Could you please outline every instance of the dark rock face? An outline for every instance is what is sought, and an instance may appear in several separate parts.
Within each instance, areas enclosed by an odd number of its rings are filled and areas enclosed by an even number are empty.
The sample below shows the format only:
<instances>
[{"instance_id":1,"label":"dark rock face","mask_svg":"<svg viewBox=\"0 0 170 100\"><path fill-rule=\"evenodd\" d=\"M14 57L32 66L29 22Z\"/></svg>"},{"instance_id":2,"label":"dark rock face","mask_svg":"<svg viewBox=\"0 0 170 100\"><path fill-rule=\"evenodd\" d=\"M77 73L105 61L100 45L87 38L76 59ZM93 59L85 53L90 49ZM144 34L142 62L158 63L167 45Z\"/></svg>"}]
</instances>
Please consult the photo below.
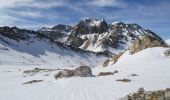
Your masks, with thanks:
<instances>
[{"instance_id":1,"label":"dark rock face","mask_svg":"<svg viewBox=\"0 0 170 100\"><path fill-rule=\"evenodd\" d=\"M4 36L17 41L22 40L28 39L30 37L26 34L31 32L32 31L28 31L23 29L18 29L17 27L13 27L11 28L6 26L4 27L0 27L0 35Z\"/></svg>"},{"instance_id":2,"label":"dark rock face","mask_svg":"<svg viewBox=\"0 0 170 100\"><path fill-rule=\"evenodd\" d=\"M72 46L77 48L81 46L84 42L84 40L78 37L70 37L72 38L68 38L68 40L67 40L69 45L73 45Z\"/></svg>"},{"instance_id":3,"label":"dark rock face","mask_svg":"<svg viewBox=\"0 0 170 100\"><path fill-rule=\"evenodd\" d=\"M67 78L74 76L77 77L75 76L84 77L89 77L93 76L92 73L91 68L87 66L81 66L73 70L67 70L59 71L58 73L54 75L55 79L64 78L62 77Z\"/></svg>"}]
</instances>

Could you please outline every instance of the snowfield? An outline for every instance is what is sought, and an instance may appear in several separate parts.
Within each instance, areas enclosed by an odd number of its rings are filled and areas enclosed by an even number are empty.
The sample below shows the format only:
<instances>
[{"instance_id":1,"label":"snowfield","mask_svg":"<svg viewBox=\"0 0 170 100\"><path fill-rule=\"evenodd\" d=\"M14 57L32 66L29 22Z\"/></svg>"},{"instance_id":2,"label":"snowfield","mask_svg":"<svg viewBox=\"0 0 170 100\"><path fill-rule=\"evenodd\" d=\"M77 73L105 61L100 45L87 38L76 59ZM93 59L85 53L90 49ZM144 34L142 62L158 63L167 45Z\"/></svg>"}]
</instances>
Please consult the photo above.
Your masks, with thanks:
<instances>
[{"instance_id":1,"label":"snowfield","mask_svg":"<svg viewBox=\"0 0 170 100\"><path fill-rule=\"evenodd\" d=\"M170 45L170 39L169 39L165 41L167 42L166 43Z\"/></svg>"},{"instance_id":2,"label":"snowfield","mask_svg":"<svg viewBox=\"0 0 170 100\"><path fill-rule=\"evenodd\" d=\"M23 41L17 42L14 40L1 36L0 39L0 65L24 65L43 65L50 66L55 68L62 67L74 66L87 65L95 67L95 66L102 65L106 57L102 56L97 56L93 54L90 53L76 52L68 48L64 48L53 43L51 43L46 39L44 39L32 38L26 41ZM1 40L5 40L7 42L5 42Z\"/></svg>"},{"instance_id":3,"label":"snowfield","mask_svg":"<svg viewBox=\"0 0 170 100\"><path fill-rule=\"evenodd\" d=\"M34 75L27 75L22 72L29 69L34 69L35 67L40 68L53 68L51 69L59 68L63 68L72 69L73 67L60 66L61 63L57 64L56 62L60 62L62 58L58 59L54 58L59 56L56 52L56 54L46 51L46 55L40 57L44 60L48 60L47 63L44 64L34 57L24 52L18 52L8 47L9 51L1 50L0 65L0 100L117 100L122 97L132 92L135 92L138 88L143 87L147 90L151 90L164 89L170 86L170 57L165 57L163 53L168 48L157 47L146 49L133 55L129 55L129 51L125 52L122 56L117 63L111 66L103 68L100 64L98 66L92 67L92 71L94 75L98 75L99 72L112 72L116 70L119 72L115 74L108 76L84 77L80 77L64 78L56 80L55 81L54 76L58 71L58 70L50 72L41 72ZM34 61L39 63L29 63L22 58L21 55L25 55L27 59L29 58ZM43 82L34 83L30 84L22 84L33 80L43 80ZM132 82L119 82L115 80L119 79L124 79L122 78L130 79ZM139 76L131 76L131 74L135 74ZM1 47L5 46L2 43L0 46ZM76 57L75 61L81 57ZM85 58L80 58L84 61ZM74 62L72 59L70 63ZM46 56L51 59L47 59ZM24 63L18 63L20 62L26 62ZM51 66L55 64L57 66ZM55 61L55 63L51 63Z\"/></svg>"}]
</instances>

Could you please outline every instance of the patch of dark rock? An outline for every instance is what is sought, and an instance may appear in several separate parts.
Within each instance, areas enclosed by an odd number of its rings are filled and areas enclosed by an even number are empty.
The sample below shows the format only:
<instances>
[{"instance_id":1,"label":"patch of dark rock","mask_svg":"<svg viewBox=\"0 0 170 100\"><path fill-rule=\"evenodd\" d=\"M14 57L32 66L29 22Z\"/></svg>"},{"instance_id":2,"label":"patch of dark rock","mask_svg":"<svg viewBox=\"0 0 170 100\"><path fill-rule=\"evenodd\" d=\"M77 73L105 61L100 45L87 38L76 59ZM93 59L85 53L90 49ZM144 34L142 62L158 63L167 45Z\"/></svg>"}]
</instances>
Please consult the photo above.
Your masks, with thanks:
<instances>
[{"instance_id":1,"label":"patch of dark rock","mask_svg":"<svg viewBox=\"0 0 170 100\"><path fill-rule=\"evenodd\" d=\"M137 92L135 93L130 94L120 99L121 100L170 100L170 89L168 88L164 90L150 91L145 91L144 88L139 88Z\"/></svg>"},{"instance_id":2,"label":"patch of dark rock","mask_svg":"<svg viewBox=\"0 0 170 100\"><path fill-rule=\"evenodd\" d=\"M108 59L103 63L103 67L107 67L109 64L110 60Z\"/></svg>"},{"instance_id":3,"label":"patch of dark rock","mask_svg":"<svg viewBox=\"0 0 170 100\"><path fill-rule=\"evenodd\" d=\"M29 81L22 84L31 84L41 82L43 82L43 80L31 80L33 81Z\"/></svg>"},{"instance_id":4,"label":"patch of dark rock","mask_svg":"<svg viewBox=\"0 0 170 100\"><path fill-rule=\"evenodd\" d=\"M63 78L67 78L75 76L75 77L79 76L80 77L92 77L93 76L92 73L91 68L87 66L81 66L73 70L67 70L67 69L60 71L56 74L54 75L55 79Z\"/></svg>"},{"instance_id":5,"label":"patch of dark rock","mask_svg":"<svg viewBox=\"0 0 170 100\"><path fill-rule=\"evenodd\" d=\"M118 73L118 71L116 69L113 73L116 74L114 73Z\"/></svg>"},{"instance_id":6,"label":"patch of dark rock","mask_svg":"<svg viewBox=\"0 0 170 100\"><path fill-rule=\"evenodd\" d=\"M116 81L125 82L131 82L131 80L129 79L123 78L125 79L119 79Z\"/></svg>"},{"instance_id":7,"label":"patch of dark rock","mask_svg":"<svg viewBox=\"0 0 170 100\"><path fill-rule=\"evenodd\" d=\"M104 76L113 75L115 73L111 72L101 72L97 75L100 76Z\"/></svg>"},{"instance_id":8,"label":"patch of dark rock","mask_svg":"<svg viewBox=\"0 0 170 100\"><path fill-rule=\"evenodd\" d=\"M40 72L50 72L58 70L59 69L45 69L39 68L35 68L31 70L25 70L23 73L30 75L33 75Z\"/></svg>"},{"instance_id":9,"label":"patch of dark rock","mask_svg":"<svg viewBox=\"0 0 170 100\"><path fill-rule=\"evenodd\" d=\"M112 72L101 72L97 75L99 76L103 76L114 75L116 73L118 73L117 69L116 71Z\"/></svg>"},{"instance_id":10,"label":"patch of dark rock","mask_svg":"<svg viewBox=\"0 0 170 100\"><path fill-rule=\"evenodd\" d=\"M140 75L135 74L131 74L132 77L138 76Z\"/></svg>"},{"instance_id":11,"label":"patch of dark rock","mask_svg":"<svg viewBox=\"0 0 170 100\"><path fill-rule=\"evenodd\" d=\"M42 75L45 76L49 76L49 74L44 74L46 75Z\"/></svg>"}]
</instances>

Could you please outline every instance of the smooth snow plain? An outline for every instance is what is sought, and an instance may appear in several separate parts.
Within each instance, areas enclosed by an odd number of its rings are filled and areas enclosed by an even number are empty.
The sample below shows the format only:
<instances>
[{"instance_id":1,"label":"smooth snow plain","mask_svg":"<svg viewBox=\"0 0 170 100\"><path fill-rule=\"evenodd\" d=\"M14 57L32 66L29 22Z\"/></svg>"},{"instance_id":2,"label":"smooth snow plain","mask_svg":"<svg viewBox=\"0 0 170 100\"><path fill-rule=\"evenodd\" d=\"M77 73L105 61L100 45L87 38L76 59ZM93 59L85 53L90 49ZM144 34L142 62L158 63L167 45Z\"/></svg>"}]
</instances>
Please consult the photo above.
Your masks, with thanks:
<instances>
[{"instance_id":1,"label":"smooth snow plain","mask_svg":"<svg viewBox=\"0 0 170 100\"><path fill-rule=\"evenodd\" d=\"M23 71L25 70L37 68L51 68L53 69L58 68L62 68L73 69L76 67L72 67L60 66L59 67L53 66L59 62L63 61L61 54L61 59L51 60L58 56L57 52L50 52L47 51L44 56L49 56L47 57L39 57L42 59L47 61L45 64L37 58L24 52L15 51L9 48L8 47L8 51L1 50L0 56L0 100L117 100L122 97L132 92L135 92L138 88L143 87L147 90L151 90L164 89L170 87L170 57L165 57L163 52L169 48L156 47L154 48L149 48L137 53L133 55L129 55L129 51L125 52L116 64L103 68L100 63L96 67L92 67L92 71L95 77L80 77L64 78L56 80L54 79L54 75L59 71L47 72L41 72L31 76L24 74ZM115 71L117 69L118 73L113 75L107 76L97 76L99 72L111 72ZM89 57L84 56L73 55L71 59L73 59L70 63L74 61L74 56L75 56L76 60L82 57L82 61ZM34 80L43 80L43 82L36 83L32 84L22 84L22 83ZM131 80L131 82L119 82L115 80L122 79L126 78ZM88 59L95 60L101 60L93 56ZM29 62L30 59L35 62L38 62L38 64ZM131 74L136 74L139 76L132 77ZM23 52L24 58L20 56ZM92 63L97 63L91 61L89 65ZM1 44L1 47L5 46ZM49 61L48 58L52 58ZM26 63L20 63L24 61ZM50 76L46 76L47 73ZM54 53L56 53L55 57ZM67 58L66 56L63 57Z\"/></svg>"}]
</instances>

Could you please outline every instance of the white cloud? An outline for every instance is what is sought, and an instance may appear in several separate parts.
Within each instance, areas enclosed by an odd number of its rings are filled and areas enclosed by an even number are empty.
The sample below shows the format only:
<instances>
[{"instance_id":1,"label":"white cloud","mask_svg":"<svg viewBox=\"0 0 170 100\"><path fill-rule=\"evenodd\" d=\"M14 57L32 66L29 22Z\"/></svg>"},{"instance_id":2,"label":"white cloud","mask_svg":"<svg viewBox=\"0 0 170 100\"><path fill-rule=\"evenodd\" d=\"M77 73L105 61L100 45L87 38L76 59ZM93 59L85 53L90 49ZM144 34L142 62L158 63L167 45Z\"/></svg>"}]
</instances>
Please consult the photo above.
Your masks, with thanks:
<instances>
[{"instance_id":1,"label":"white cloud","mask_svg":"<svg viewBox=\"0 0 170 100\"><path fill-rule=\"evenodd\" d=\"M115 7L124 8L126 6L125 3L120 0L91 0L93 1L89 3L89 5L93 5L99 7Z\"/></svg>"},{"instance_id":2,"label":"white cloud","mask_svg":"<svg viewBox=\"0 0 170 100\"><path fill-rule=\"evenodd\" d=\"M30 6L38 8L46 9L54 7L64 6L65 4L65 3L61 1L48 2L44 2L40 1L42 2L38 2L32 3L32 5Z\"/></svg>"},{"instance_id":3,"label":"white cloud","mask_svg":"<svg viewBox=\"0 0 170 100\"><path fill-rule=\"evenodd\" d=\"M0 0L0 8L3 8L14 7L19 3L25 3L32 2L32 0Z\"/></svg>"},{"instance_id":4,"label":"white cloud","mask_svg":"<svg viewBox=\"0 0 170 100\"><path fill-rule=\"evenodd\" d=\"M65 4L62 0L54 1L43 1L29 0L0 0L0 9L4 8L15 7L23 6L27 7L31 7L43 9L46 9L54 7L64 6Z\"/></svg>"},{"instance_id":5,"label":"white cloud","mask_svg":"<svg viewBox=\"0 0 170 100\"><path fill-rule=\"evenodd\" d=\"M12 26L17 25L19 24L15 22L31 23L29 22L32 22L24 19L23 19L12 16L7 15L4 15L0 16L1 21L0 19L0 25L3 26Z\"/></svg>"},{"instance_id":6,"label":"white cloud","mask_svg":"<svg viewBox=\"0 0 170 100\"><path fill-rule=\"evenodd\" d=\"M34 2L22 3L19 4L18 2L18 6L30 7L42 9L47 9L55 7L65 6L65 3L62 1L38 1L36 2L35 0Z\"/></svg>"}]
</instances>

